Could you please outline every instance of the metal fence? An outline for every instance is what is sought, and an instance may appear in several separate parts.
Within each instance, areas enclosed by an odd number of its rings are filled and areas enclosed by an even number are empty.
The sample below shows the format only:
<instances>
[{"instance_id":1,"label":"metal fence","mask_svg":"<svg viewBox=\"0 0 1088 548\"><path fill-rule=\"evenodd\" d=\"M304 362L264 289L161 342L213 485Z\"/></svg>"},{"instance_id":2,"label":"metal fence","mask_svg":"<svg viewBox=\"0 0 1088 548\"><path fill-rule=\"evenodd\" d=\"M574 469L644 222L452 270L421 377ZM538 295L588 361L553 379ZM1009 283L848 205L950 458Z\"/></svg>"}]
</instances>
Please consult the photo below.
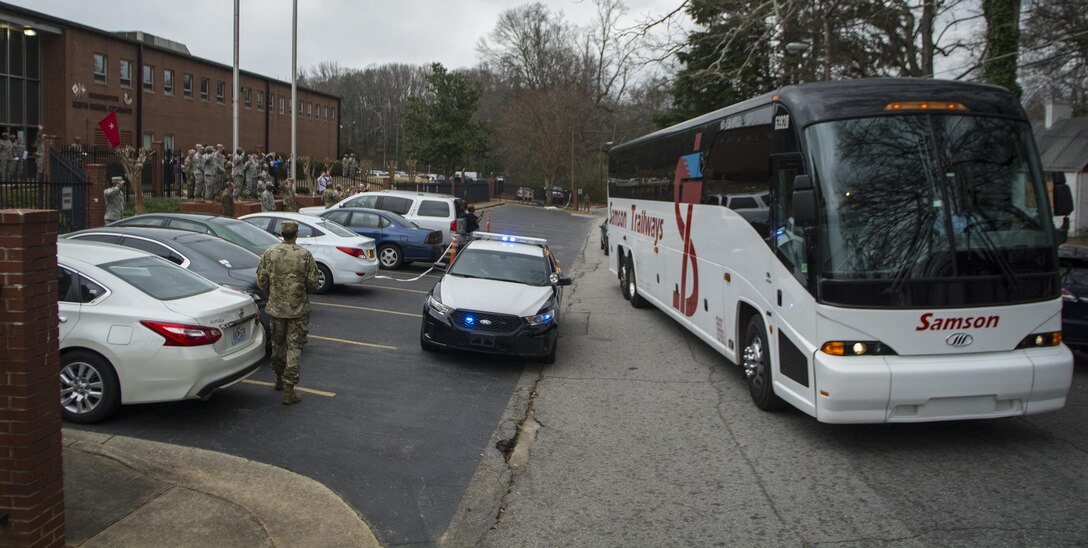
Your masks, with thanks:
<instances>
[{"instance_id":1,"label":"metal fence","mask_svg":"<svg viewBox=\"0 0 1088 548\"><path fill-rule=\"evenodd\" d=\"M55 209L60 213L59 232L64 233L87 228L88 191L90 186L87 182L82 171L69 163L55 151L51 151L50 160L51 180L16 180L0 179L0 209L21 208L46 209Z\"/></svg>"}]
</instances>

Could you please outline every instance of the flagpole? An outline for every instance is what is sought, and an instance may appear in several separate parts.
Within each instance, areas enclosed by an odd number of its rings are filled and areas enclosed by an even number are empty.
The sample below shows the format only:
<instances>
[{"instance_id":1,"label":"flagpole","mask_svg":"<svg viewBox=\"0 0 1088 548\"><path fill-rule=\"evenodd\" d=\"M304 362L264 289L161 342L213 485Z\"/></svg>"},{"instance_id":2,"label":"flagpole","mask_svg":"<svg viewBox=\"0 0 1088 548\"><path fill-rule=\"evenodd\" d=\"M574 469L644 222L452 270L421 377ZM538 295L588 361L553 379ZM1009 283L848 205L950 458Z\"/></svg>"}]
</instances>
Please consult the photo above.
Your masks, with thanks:
<instances>
[{"instance_id":1,"label":"flagpole","mask_svg":"<svg viewBox=\"0 0 1088 548\"><path fill-rule=\"evenodd\" d=\"M290 178L295 180L297 169L297 122L298 112L297 89L297 24L298 0L293 0L292 21L292 70L291 105L291 149L290 164L291 168Z\"/></svg>"},{"instance_id":2,"label":"flagpole","mask_svg":"<svg viewBox=\"0 0 1088 548\"><path fill-rule=\"evenodd\" d=\"M239 146L239 103L238 105L240 90L239 65L240 37L240 0L234 0L234 25L233 90L233 146L231 154L238 150Z\"/></svg>"}]
</instances>

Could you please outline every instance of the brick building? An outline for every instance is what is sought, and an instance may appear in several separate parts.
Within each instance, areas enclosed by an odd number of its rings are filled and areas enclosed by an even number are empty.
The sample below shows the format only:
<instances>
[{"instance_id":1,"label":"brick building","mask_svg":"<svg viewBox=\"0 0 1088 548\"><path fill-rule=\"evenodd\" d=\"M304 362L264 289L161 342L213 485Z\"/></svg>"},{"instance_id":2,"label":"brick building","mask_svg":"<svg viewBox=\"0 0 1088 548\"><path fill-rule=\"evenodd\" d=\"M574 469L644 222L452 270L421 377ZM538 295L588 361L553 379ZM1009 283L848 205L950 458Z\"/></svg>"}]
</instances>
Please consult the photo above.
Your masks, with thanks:
<instances>
[{"instance_id":1,"label":"brick building","mask_svg":"<svg viewBox=\"0 0 1088 548\"><path fill-rule=\"evenodd\" d=\"M197 143L232 146L233 67L192 56L184 45L140 32L108 32L0 2L0 129L20 134L26 144L34 143L40 122L47 133L57 135L57 145L69 145L78 137L83 145L106 144L106 138L97 124L109 111L117 111L122 143L148 147L157 140L168 150L187 150ZM249 72L240 71L239 144L248 151L275 151L286 157L290 153L291 84ZM298 154L318 158L338 158L339 98L316 90L298 87Z\"/></svg>"}]
</instances>

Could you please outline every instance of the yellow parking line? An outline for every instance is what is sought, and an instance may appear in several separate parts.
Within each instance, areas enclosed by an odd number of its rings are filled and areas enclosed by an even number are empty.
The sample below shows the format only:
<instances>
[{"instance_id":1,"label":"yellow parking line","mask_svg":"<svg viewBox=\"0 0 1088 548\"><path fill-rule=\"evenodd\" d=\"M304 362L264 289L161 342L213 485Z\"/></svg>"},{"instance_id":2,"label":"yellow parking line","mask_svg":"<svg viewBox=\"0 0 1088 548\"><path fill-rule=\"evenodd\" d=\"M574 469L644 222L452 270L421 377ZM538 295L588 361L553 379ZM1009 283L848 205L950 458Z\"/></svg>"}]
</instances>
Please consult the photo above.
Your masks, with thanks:
<instances>
[{"instance_id":1,"label":"yellow parking line","mask_svg":"<svg viewBox=\"0 0 1088 548\"><path fill-rule=\"evenodd\" d=\"M395 291L399 291L418 292L418 294L428 294L432 291L425 291L418 289L409 289L406 287L399 287L377 286L372 284L365 287L374 287L380 289L392 289Z\"/></svg>"},{"instance_id":2,"label":"yellow parking line","mask_svg":"<svg viewBox=\"0 0 1088 548\"><path fill-rule=\"evenodd\" d=\"M389 310L359 306L338 304L333 303L317 302L311 300L311 304L325 306L361 310L375 312L413 317L417 318L421 317L421 314L409 313Z\"/></svg>"},{"instance_id":3,"label":"yellow parking line","mask_svg":"<svg viewBox=\"0 0 1088 548\"><path fill-rule=\"evenodd\" d=\"M318 336L310 334L308 338L341 343L367 347L391 350L397 350L397 347L392 346L361 342L329 337Z\"/></svg>"},{"instance_id":4,"label":"yellow parking line","mask_svg":"<svg viewBox=\"0 0 1088 548\"><path fill-rule=\"evenodd\" d=\"M335 393L295 386L296 391L328 397L336 397ZM269 387L273 387L274 383L270 382L253 380L251 379L246 379L241 382L250 384Z\"/></svg>"}]
</instances>

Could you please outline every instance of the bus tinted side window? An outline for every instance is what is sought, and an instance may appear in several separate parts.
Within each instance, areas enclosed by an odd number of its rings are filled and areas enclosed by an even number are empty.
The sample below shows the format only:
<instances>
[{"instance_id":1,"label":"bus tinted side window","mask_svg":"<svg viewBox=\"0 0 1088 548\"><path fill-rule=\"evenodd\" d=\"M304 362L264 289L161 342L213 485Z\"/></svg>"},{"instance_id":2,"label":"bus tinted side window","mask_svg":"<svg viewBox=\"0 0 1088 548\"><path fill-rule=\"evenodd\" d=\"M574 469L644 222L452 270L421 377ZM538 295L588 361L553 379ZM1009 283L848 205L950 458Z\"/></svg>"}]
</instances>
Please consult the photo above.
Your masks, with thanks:
<instances>
[{"instance_id":1,"label":"bus tinted side window","mask_svg":"<svg viewBox=\"0 0 1088 548\"><path fill-rule=\"evenodd\" d=\"M767 236L769 228L769 207L759 198L770 190L770 157L772 150L772 128L768 115L766 124L743 126L729 128L729 118L722 123L728 128L718 132L713 138L705 157L702 203L727 207L734 210L746 220L763 236Z\"/></svg>"}]
</instances>

